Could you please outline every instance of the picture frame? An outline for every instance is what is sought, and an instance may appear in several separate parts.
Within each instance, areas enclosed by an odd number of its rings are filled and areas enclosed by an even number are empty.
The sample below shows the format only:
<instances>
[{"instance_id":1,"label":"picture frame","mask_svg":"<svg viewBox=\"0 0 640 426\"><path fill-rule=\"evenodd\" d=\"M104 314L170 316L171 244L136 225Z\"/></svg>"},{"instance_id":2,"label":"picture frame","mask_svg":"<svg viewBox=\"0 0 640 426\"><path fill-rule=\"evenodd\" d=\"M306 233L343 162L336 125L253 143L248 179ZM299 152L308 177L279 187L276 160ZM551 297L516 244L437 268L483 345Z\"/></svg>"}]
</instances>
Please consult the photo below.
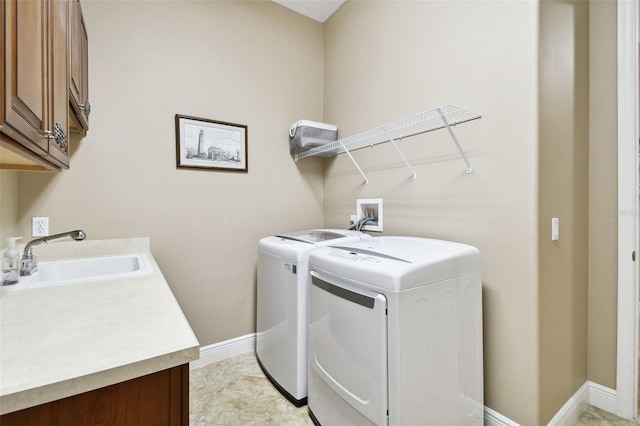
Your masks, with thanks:
<instances>
[{"instance_id":1,"label":"picture frame","mask_svg":"<svg viewBox=\"0 0 640 426\"><path fill-rule=\"evenodd\" d=\"M246 125L176 114L175 118L176 138L176 162L177 168L203 169L233 171L238 172L248 172L248 129Z\"/></svg>"}]
</instances>

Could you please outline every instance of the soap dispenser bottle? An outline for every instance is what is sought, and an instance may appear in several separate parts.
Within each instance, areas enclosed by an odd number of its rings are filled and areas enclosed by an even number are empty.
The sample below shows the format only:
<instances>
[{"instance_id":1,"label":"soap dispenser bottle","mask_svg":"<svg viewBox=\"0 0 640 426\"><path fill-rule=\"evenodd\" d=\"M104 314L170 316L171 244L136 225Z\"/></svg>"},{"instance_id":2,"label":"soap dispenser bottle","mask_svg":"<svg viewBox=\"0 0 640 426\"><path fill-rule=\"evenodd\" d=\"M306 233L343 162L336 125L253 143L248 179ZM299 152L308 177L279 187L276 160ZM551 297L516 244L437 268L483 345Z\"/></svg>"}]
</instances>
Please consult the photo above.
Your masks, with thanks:
<instances>
[{"instance_id":1,"label":"soap dispenser bottle","mask_svg":"<svg viewBox=\"0 0 640 426\"><path fill-rule=\"evenodd\" d=\"M7 239L7 245L8 247L3 256L2 265L2 285L10 285L18 283L20 275L20 256L18 251L16 248L16 241L23 237L11 237Z\"/></svg>"}]
</instances>

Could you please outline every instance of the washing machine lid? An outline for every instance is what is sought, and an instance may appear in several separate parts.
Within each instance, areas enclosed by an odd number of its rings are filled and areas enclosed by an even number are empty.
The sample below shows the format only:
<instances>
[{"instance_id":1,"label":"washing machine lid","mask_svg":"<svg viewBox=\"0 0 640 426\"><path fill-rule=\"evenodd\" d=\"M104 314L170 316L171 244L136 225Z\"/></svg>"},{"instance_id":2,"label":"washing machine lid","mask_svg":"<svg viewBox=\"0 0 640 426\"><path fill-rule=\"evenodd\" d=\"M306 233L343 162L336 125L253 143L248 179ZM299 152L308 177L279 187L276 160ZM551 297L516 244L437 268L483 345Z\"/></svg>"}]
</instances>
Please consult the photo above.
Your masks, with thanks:
<instances>
[{"instance_id":1,"label":"washing machine lid","mask_svg":"<svg viewBox=\"0 0 640 426\"><path fill-rule=\"evenodd\" d=\"M481 273L481 264L479 252L475 247L454 242L432 239L412 237L376 237L365 240L319 248L310 254L310 269L322 270L331 274L377 288L400 291L475 273Z\"/></svg>"},{"instance_id":2,"label":"washing machine lid","mask_svg":"<svg viewBox=\"0 0 640 426\"><path fill-rule=\"evenodd\" d=\"M322 243L327 243L337 239L351 237L357 237L362 238L362 235L367 235L356 231L331 229L313 229L311 230L307 230L284 234L275 235L278 237L302 242L311 244Z\"/></svg>"},{"instance_id":3,"label":"washing machine lid","mask_svg":"<svg viewBox=\"0 0 640 426\"><path fill-rule=\"evenodd\" d=\"M363 239L371 239L370 235L357 231L338 229L314 229L265 237L259 240L258 245L258 251L264 253L284 258L294 262L308 261L308 254L319 247L326 246L332 243L346 243Z\"/></svg>"},{"instance_id":4,"label":"washing machine lid","mask_svg":"<svg viewBox=\"0 0 640 426\"><path fill-rule=\"evenodd\" d=\"M441 256L458 248L459 246L447 241L409 237L380 237L373 238L362 243L348 243L344 245L332 245L332 247L339 248L353 252L384 258L391 259L407 263L414 263Z\"/></svg>"}]
</instances>

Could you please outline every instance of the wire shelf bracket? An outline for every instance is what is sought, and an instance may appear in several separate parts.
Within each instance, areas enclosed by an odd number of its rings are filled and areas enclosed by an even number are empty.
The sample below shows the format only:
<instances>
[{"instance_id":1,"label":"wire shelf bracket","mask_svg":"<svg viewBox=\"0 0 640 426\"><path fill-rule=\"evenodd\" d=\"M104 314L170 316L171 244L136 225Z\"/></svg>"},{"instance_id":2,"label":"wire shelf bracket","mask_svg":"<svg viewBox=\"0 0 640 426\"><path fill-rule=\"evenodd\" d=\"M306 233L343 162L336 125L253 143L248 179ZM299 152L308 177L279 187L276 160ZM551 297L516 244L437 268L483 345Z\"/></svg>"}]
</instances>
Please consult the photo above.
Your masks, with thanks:
<instances>
[{"instance_id":1,"label":"wire shelf bracket","mask_svg":"<svg viewBox=\"0 0 640 426\"><path fill-rule=\"evenodd\" d=\"M449 105L445 105L420 113L332 142L295 155L295 161L308 157L330 157L345 152L364 179L364 183L368 184L369 180L352 155L352 151L366 147L371 147L382 143L391 142L404 163L410 171L412 180L416 180L416 173L399 148L396 141L405 138L414 136L436 130L446 128L456 146L466 165L466 173L472 173L473 170L470 163L453 131L452 127L462 123L481 118L478 114Z\"/></svg>"},{"instance_id":2,"label":"wire shelf bracket","mask_svg":"<svg viewBox=\"0 0 640 426\"><path fill-rule=\"evenodd\" d=\"M389 134L385 128L385 133L396 150L408 169L411 171L411 178L412 180L416 180L417 176L415 171L408 161L406 159L402 152L399 148L395 141Z\"/></svg>"},{"instance_id":3,"label":"wire shelf bracket","mask_svg":"<svg viewBox=\"0 0 640 426\"><path fill-rule=\"evenodd\" d=\"M365 174L360 167L350 152L344 144L342 144L342 147L344 151L348 156L354 165L362 176L364 180L364 183L368 185L369 181Z\"/></svg>"},{"instance_id":4,"label":"wire shelf bracket","mask_svg":"<svg viewBox=\"0 0 640 426\"><path fill-rule=\"evenodd\" d=\"M440 108L436 108L440 114L442 119L445 124L448 131L450 135L457 147L461 155L467 166L466 171L467 174L472 173L473 169L469 161L457 139L450 125L449 124L444 111Z\"/></svg>"}]
</instances>

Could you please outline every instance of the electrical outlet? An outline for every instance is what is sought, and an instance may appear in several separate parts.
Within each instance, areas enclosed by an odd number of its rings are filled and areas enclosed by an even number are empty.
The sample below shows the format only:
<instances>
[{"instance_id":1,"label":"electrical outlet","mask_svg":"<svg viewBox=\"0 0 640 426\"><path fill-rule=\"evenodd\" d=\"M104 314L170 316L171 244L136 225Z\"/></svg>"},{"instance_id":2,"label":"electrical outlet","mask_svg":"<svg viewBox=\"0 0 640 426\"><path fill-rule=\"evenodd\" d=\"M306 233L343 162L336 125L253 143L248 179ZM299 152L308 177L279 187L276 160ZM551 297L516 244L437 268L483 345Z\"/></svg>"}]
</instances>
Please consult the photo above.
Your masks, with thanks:
<instances>
[{"instance_id":1,"label":"electrical outlet","mask_svg":"<svg viewBox=\"0 0 640 426\"><path fill-rule=\"evenodd\" d=\"M49 217L32 217L32 237L41 237L49 235Z\"/></svg>"}]
</instances>

